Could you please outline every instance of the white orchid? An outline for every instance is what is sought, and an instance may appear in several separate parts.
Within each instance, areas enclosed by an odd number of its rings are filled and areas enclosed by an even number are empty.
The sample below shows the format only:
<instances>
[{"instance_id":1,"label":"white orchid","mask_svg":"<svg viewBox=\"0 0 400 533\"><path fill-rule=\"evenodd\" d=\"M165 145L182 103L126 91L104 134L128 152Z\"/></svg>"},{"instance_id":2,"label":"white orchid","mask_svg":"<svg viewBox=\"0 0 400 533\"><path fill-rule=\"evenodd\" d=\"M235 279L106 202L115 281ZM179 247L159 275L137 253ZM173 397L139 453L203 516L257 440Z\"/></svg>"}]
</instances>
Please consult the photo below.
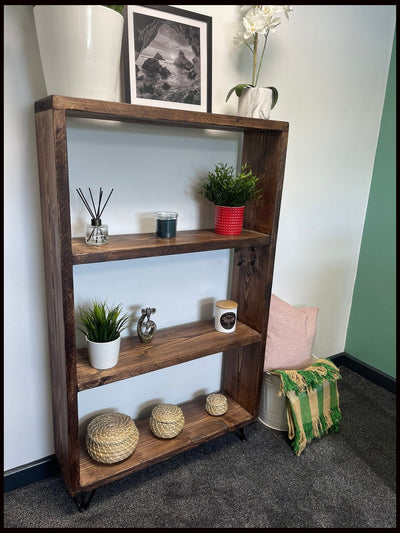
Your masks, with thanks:
<instances>
[{"instance_id":1,"label":"white orchid","mask_svg":"<svg viewBox=\"0 0 400 533\"><path fill-rule=\"evenodd\" d=\"M243 25L245 29L244 35L244 39L247 40L251 37L255 36L255 34L264 34L267 29L267 18L264 12L259 8L251 8L243 19Z\"/></svg>"},{"instance_id":2,"label":"white orchid","mask_svg":"<svg viewBox=\"0 0 400 533\"><path fill-rule=\"evenodd\" d=\"M292 10L292 6L288 5L261 5L249 6L240 6L240 12L242 19L243 30L234 35L234 45L239 46L245 44L250 50L253 56L252 75L252 79L251 83L237 85L230 90L225 101L227 101L234 90L239 97L245 87L257 87L259 74L263 59L268 37L270 31L274 32L281 22L281 18L283 15L289 20L289 14ZM257 58L259 39L260 37L264 37L264 43L260 59ZM278 92L275 87L269 87L273 92L273 99L271 109L275 106L278 98Z\"/></svg>"}]
</instances>

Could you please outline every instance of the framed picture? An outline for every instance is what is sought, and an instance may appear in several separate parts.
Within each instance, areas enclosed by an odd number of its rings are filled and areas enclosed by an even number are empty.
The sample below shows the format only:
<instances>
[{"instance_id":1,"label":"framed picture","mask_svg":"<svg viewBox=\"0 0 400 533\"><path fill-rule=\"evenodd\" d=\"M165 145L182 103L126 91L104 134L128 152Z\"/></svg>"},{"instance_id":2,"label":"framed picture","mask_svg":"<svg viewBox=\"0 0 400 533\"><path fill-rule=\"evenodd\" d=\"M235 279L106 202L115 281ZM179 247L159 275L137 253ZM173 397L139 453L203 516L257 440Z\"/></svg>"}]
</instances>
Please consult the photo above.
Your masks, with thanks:
<instances>
[{"instance_id":1,"label":"framed picture","mask_svg":"<svg viewBox=\"0 0 400 533\"><path fill-rule=\"evenodd\" d=\"M212 18L166 5L126 5L122 11L125 19L123 51L125 100L128 103L194 111L211 112L212 72Z\"/></svg>"}]
</instances>

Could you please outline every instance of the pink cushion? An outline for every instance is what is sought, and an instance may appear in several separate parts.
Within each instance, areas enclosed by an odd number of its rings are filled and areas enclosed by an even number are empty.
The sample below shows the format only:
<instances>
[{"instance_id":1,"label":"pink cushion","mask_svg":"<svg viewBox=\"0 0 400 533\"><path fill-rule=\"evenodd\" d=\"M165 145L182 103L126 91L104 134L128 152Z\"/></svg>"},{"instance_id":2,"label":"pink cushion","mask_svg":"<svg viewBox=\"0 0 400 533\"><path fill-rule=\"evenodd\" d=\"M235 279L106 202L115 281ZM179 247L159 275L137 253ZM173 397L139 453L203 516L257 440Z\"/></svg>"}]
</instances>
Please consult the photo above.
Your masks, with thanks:
<instances>
[{"instance_id":1,"label":"pink cushion","mask_svg":"<svg viewBox=\"0 0 400 533\"><path fill-rule=\"evenodd\" d=\"M264 371L266 372L277 369L285 370L292 369L302 369L310 365L312 361L312 349L315 337L316 331L318 308L314 307L308 308L295 308L272 294L271 299L264 365Z\"/></svg>"}]
</instances>

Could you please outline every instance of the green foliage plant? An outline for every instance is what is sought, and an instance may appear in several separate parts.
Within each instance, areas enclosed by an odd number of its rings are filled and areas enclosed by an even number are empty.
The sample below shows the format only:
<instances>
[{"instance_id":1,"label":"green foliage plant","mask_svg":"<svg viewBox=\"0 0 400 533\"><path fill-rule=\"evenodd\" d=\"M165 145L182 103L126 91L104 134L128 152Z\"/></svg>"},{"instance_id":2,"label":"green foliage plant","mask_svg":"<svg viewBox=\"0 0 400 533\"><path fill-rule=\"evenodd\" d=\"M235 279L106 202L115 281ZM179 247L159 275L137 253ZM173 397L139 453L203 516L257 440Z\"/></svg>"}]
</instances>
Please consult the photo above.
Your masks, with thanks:
<instances>
[{"instance_id":1,"label":"green foliage plant","mask_svg":"<svg viewBox=\"0 0 400 533\"><path fill-rule=\"evenodd\" d=\"M121 315L121 304L110 308L105 303L94 300L91 307L83 308L80 309L78 330L82 332L90 341L102 343L116 340L122 331L128 327L131 316L130 314Z\"/></svg>"},{"instance_id":2,"label":"green foliage plant","mask_svg":"<svg viewBox=\"0 0 400 533\"><path fill-rule=\"evenodd\" d=\"M105 7L107 7L111 9L116 11L121 14L124 7L124 5L105 5Z\"/></svg>"},{"instance_id":3,"label":"green foliage plant","mask_svg":"<svg viewBox=\"0 0 400 533\"><path fill-rule=\"evenodd\" d=\"M207 181L201 184L200 190L198 192L217 206L234 207L239 207L244 206L249 200L259 200L262 196L262 191L257 187L259 179L246 164L243 165L240 173L236 176L234 171L234 167L224 163L215 164L215 168L207 173Z\"/></svg>"}]
</instances>

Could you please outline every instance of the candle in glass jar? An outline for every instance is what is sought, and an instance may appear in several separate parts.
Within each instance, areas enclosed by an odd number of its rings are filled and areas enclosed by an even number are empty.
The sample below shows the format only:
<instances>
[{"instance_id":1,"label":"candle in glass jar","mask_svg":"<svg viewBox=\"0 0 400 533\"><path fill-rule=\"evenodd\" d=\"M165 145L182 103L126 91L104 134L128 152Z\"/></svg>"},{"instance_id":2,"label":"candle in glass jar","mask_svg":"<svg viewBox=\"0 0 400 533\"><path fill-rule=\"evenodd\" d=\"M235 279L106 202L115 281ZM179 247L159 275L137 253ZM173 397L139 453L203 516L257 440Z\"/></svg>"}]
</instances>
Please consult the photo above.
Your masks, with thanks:
<instances>
[{"instance_id":1,"label":"candle in glass jar","mask_svg":"<svg viewBox=\"0 0 400 533\"><path fill-rule=\"evenodd\" d=\"M161 211L154 213L156 224L156 236L160 238L168 239L176 237L176 230L177 218L178 214L175 212L171 212Z\"/></svg>"}]
</instances>

